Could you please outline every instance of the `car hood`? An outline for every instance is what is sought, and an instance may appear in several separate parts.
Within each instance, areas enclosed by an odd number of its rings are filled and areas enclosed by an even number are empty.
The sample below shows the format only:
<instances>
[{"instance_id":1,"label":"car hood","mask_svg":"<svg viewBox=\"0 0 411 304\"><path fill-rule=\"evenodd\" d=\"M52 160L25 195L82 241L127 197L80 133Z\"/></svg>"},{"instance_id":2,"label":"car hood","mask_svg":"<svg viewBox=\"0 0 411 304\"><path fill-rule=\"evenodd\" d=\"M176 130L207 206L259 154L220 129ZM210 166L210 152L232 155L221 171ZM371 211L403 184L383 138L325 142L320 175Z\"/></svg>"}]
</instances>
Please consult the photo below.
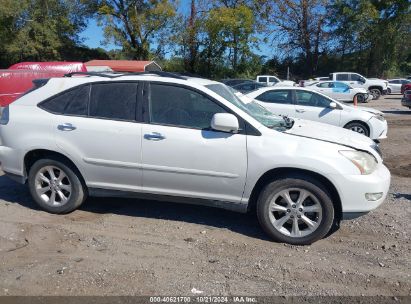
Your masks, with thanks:
<instances>
[{"instance_id":1,"label":"car hood","mask_svg":"<svg viewBox=\"0 0 411 304\"><path fill-rule=\"evenodd\" d=\"M376 144L369 138L365 136L343 128L317 122L299 119L295 119L294 126L290 129L284 133L324 141L341 145L349 147L354 149L370 151L370 148Z\"/></svg>"},{"instance_id":2,"label":"car hood","mask_svg":"<svg viewBox=\"0 0 411 304\"><path fill-rule=\"evenodd\" d=\"M382 111L368 107L358 106L357 107L345 104L342 104L342 108L343 106L344 110L348 110L352 112L353 111L362 111L376 115L383 116L384 116L384 113Z\"/></svg>"}]
</instances>

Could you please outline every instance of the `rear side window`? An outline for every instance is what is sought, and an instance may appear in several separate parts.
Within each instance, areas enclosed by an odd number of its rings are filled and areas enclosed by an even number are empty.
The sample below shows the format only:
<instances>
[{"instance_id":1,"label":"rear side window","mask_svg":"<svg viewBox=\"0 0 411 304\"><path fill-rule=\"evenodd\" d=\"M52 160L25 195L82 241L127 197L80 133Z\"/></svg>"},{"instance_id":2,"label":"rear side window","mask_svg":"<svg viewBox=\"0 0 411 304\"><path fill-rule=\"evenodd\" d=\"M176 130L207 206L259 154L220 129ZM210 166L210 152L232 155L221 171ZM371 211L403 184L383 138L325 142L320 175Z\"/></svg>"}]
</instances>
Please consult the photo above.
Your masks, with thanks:
<instances>
[{"instance_id":1,"label":"rear side window","mask_svg":"<svg viewBox=\"0 0 411 304\"><path fill-rule=\"evenodd\" d=\"M87 116L88 110L88 101L90 89L90 85L88 85L75 88L53 97L42 104L41 105L42 108L49 111L53 113L69 115L83 116Z\"/></svg>"},{"instance_id":2,"label":"rear side window","mask_svg":"<svg viewBox=\"0 0 411 304\"><path fill-rule=\"evenodd\" d=\"M292 104L292 95L290 90L270 90L272 91L267 91L256 97L257 100L269 103L290 104Z\"/></svg>"},{"instance_id":3,"label":"rear side window","mask_svg":"<svg viewBox=\"0 0 411 304\"><path fill-rule=\"evenodd\" d=\"M104 118L116 120L125 120L130 121L135 120L136 116L137 98L137 83L105 83L103 84L96 84L92 85L90 100L90 109L89 114L91 117Z\"/></svg>"},{"instance_id":4,"label":"rear side window","mask_svg":"<svg viewBox=\"0 0 411 304\"><path fill-rule=\"evenodd\" d=\"M337 74L336 79L336 80L341 81L348 81L349 79L349 74Z\"/></svg>"},{"instance_id":5,"label":"rear side window","mask_svg":"<svg viewBox=\"0 0 411 304\"><path fill-rule=\"evenodd\" d=\"M258 82L262 82L266 83L267 81L267 77L259 77L258 80Z\"/></svg>"},{"instance_id":6,"label":"rear side window","mask_svg":"<svg viewBox=\"0 0 411 304\"><path fill-rule=\"evenodd\" d=\"M300 90L296 90L296 101L297 105L301 106L322 107L320 108L327 107L328 107L330 103L330 100L322 96L312 92Z\"/></svg>"}]
</instances>

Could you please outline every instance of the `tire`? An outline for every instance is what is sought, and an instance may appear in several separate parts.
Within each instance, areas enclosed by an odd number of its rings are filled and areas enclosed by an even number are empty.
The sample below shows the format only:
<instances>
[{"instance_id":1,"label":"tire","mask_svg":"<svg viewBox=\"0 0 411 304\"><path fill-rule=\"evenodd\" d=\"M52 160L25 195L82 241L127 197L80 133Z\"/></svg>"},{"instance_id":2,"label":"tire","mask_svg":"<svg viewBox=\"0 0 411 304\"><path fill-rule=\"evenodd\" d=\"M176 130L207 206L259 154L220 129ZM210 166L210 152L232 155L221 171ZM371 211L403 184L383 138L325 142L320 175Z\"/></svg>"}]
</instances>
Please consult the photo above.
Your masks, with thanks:
<instances>
[{"instance_id":1,"label":"tire","mask_svg":"<svg viewBox=\"0 0 411 304\"><path fill-rule=\"evenodd\" d=\"M365 99L364 94L359 94L361 93L357 94L356 94L354 98L354 100L356 96L357 98L357 102L360 103L365 103L369 102Z\"/></svg>"},{"instance_id":2,"label":"tire","mask_svg":"<svg viewBox=\"0 0 411 304\"><path fill-rule=\"evenodd\" d=\"M391 89L389 88L387 88L387 94L391 94Z\"/></svg>"},{"instance_id":3,"label":"tire","mask_svg":"<svg viewBox=\"0 0 411 304\"><path fill-rule=\"evenodd\" d=\"M31 195L35 202L44 210L54 214L61 214L68 213L78 208L83 203L87 196L86 188L82 181L80 174L71 164L62 158L55 157L51 157L46 159L41 159L35 162L30 169L28 180L29 187Z\"/></svg>"},{"instance_id":4,"label":"tire","mask_svg":"<svg viewBox=\"0 0 411 304\"><path fill-rule=\"evenodd\" d=\"M370 136L369 131L367 127L364 123L358 122L350 122L352 123L348 123L344 128L348 129L355 132L362 134L368 137Z\"/></svg>"},{"instance_id":5,"label":"tire","mask_svg":"<svg viewBox=\"0 0 411 304\"><path fill-rule=\"evenodd\" d=\"M330 196L322 184L313 179L302 176L295 176L273 181L265 186L262 191L257 202L257 217L262 228L270 237L276 241L296 245L308 245L325 237L330 230L334 222L334 206ZM302 194L309 194L301 203L299 209L299 199ZM304 211L304 209L308 210L309 207L313 212ZM314 224L311 228L307 223ZM286 198L288 193L289 200Z\"/></svg>"},{"instance_id":6,"label":"tire","mask_svg":"<svg viewBox=\"0 0 411 304\"><path fill-rule=\"evenodd\" d=\"M370 92L373 96L373 100L378 100L382 94L382 93L379 89L375 88L374 89L370 89Z\"/></svg>"}]
</instances>

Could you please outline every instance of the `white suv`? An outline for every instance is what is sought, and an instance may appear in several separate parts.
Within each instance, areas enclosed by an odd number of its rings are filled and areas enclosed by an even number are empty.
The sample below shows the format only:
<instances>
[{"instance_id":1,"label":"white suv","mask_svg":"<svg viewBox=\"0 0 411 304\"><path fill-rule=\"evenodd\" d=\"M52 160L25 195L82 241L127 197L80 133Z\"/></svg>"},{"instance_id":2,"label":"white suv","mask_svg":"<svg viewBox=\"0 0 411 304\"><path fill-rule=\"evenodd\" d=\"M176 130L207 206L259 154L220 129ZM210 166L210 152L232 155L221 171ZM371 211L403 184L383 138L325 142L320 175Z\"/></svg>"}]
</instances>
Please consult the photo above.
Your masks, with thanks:
<instances>
[{"instance_id":1,"label":"white suv","mask_svg":"<svg viewBox=\"0 0 411 304\"><path fill-rule=\"evenodd\" d=\"M390 184L390 173L384 165L377 147L371 139L347 130L311 122L295 121L276 116L255 103L245 104L223 84L205 79L191 79L162 72L153 74L133 75L110 75L56 78L49 79L5 109L0 122L0 159L3 172L22 183L27 182L33 198L43 209L53 213L67 213L79 207L88 196L128 196L138 198L149 198L214 206L241 212L255 209L263 229L275 240L295 244L309 244L323 237L343 219L360 215L376 208L385 200Z\"/></svg>"}]
</instances>

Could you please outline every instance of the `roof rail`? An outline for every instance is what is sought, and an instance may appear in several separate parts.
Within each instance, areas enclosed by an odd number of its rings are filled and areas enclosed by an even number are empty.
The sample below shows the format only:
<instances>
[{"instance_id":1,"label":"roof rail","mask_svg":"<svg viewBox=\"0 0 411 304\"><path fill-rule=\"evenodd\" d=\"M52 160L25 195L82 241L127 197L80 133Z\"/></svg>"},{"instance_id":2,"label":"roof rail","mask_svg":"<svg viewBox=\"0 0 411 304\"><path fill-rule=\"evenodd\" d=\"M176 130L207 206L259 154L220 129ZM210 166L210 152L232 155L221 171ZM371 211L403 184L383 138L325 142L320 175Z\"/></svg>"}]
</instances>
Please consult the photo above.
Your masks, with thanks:
<instances>
[{"instance_id":1,"label":"roof rail","mask_svg":"<svg viewBox=\"0 0 411 304\"><path fill-rule=\"evenodd\" d=\"M110 72L106 73L102 72L76 72L70 73L63 75L66 77L71 77L74 75L97 76L100 77L112 78L111 79L120 77L125 76L149 75L155 75L163 77L167 77L172 78L186 80L186 78L176 74L168 72L160 71L149 71L145 72Z\"/></svg>"}]
</instances>

